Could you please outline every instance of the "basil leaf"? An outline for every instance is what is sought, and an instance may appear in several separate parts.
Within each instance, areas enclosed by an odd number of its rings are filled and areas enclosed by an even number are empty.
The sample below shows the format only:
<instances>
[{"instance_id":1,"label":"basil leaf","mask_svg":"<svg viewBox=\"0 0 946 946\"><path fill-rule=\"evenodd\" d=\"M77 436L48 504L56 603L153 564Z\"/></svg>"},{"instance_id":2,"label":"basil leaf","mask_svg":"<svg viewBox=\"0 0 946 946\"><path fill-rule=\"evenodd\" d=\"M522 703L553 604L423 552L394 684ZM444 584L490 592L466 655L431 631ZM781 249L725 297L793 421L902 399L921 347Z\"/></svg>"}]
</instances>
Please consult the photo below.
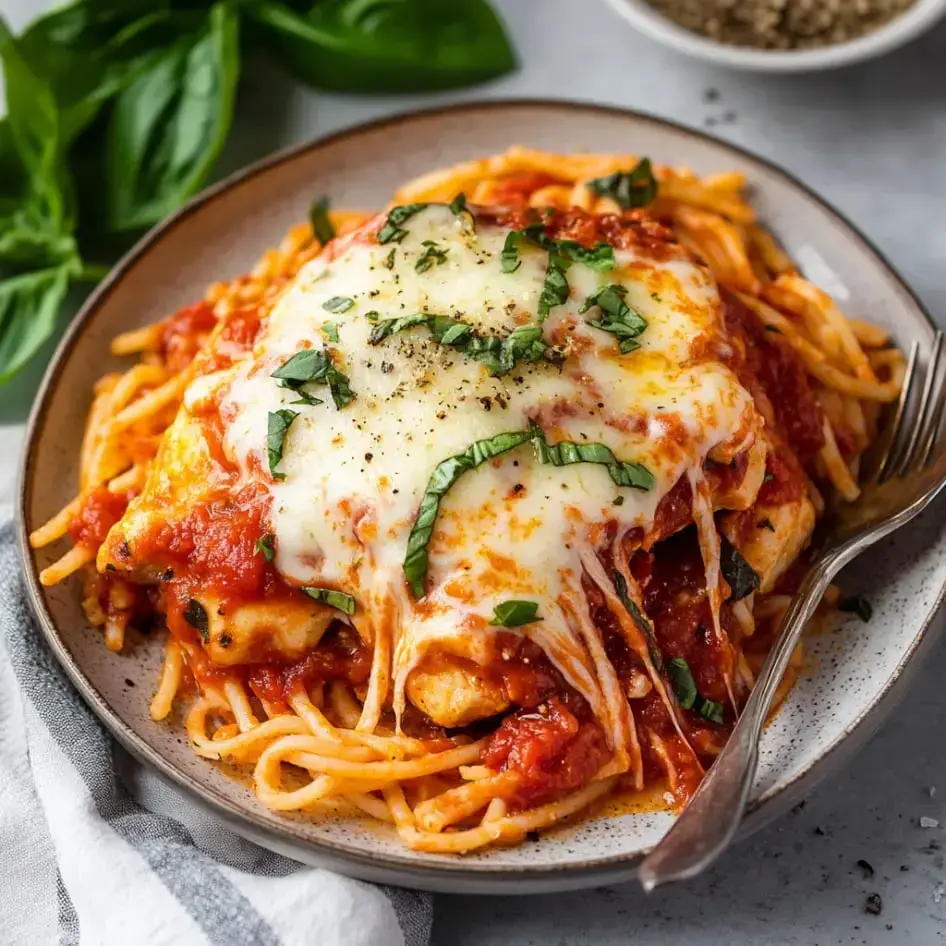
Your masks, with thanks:
<instances>
[{"instance_id":1,"label":"basil leaf","mask_svg":"<svg viewBox=\"0 0 946 946\"><path fill-rule=\"evenodd\" d=\"M699 713L704 719L719 724L723 724L725 720L725 712L723 704L709 699L701 699L699 707Z\"/></svg>"},{"instance_id":2,"label":"basil leaf","mask_svg":"<svg viewBox=\"0 0 946 946\"><path fill-rule=\"evenodd\" d=\"M254 554L262 554L267 563L273 562L275 557L275 545L274 547L275 537L273 534L266 534L257 540L254 549Z\"/></svg>"},{"instance_id":3,"label":"basil leaf","mask_svg":"<svg viewBox=\"0 0 946 946\"><path fill-rule=\"evenodd\" d=\"M440 90L476 83L502 75L514 68L515 59L502 24L486 0L304 0L288 5L271 0L258 0L247 9L263 25L263 37L278 58L298 79L317 88L346 92L397 93Z\"/></svg>"},{"instance_id":4,"label":"basil leaf","mask_svg":"<svg viewBox=\"0 0 946 946\"><path fill-rule=\"evenodd\" d=\"M612 198L623 210L644 207L653 202L658 192L658 185L653 173L652 165L648 158L644 158L630 171L620 171L604 177L594 179L588 182L590 189L597 195Z\"/></svg>"},{"instance_id":5,"label":"basil leaf","mask_svg":"<svg viewBox=\"0 0 946 946\"><path fill-rule=\"evenodd\" d=\"M302 591L317 602L323 603L343 612L350 616L354 614L356 609L356 602L355 598L347 594L332 589L313 587L302 587Z\"/></svg>"},{"instance_id":6,"label":"basil leaf","mask_svg":"<svg viewBox=\"0 0 946 946\"><path fill-rule=\"evenodd\" d=\"M438 246L435 241L428 240L423 242L425 249L415 264L415 270L419 273L427 272L434 264L441 265L446 262L448 251Z\"/></svg>"},{"instance_id":7,"label":"basil leaf","mask_svg":"<svg viewBox=\"0 0 946 946\"><path fill-rule=\"evenodd\" d=\"M568 259L550 251L544 283L538 302L537 317L540 323L548 317L551 308L565 303L569 295L569 287L565 273L570 264Z\"/></svg>"},{"instance_id":8,"label":"basil leaf","mask_svg":"<svg viewBox=\"0 0 946 946\"><path fill-rule=\"evenodd\" d=\"M222 147L231 124L239 63L238 22L236 9L227 2L213 4L206 27L168 47L116 100L107 132L107 199L109 224L116 230L140 229L164 218L203 185Z\"/></svg>"},{"instance_id":9,"label":"basil leaf","mask_svg":"<svg viewBox=\"0 0 946 946\"><path fill-rule=\"evenodd\" d=\"M293 422L299 413L285 408L274 412L270 412L268 416L267 450L270 473L276 481L285 479L285 474L277 471L277 467L282 460L284 448L284 441Z\"/></svg>"},{"instance_id":10,"label":"basil leaf","mask_svg":"<svg viewBox=\"0 0 946 946\"><path fill-rule=\"evenodd\" d=\"M68 264L57 267L28 273L0 281L0 383L5 382L27 362L53 333L60 308L66 296L72 266Z\"/></svg>"},{"instance_id":11,"label":"basil leaf","mask_svg":"<svg viewBox=\"0 0 946 946\"><path fill-rule=\"evenodd\" d=\"M483 364L492 376L500 376L508 373L520 362L535 362L543 359L556 364L564 360L564 353L544 343L541 325L519 326L507 337L481 335L473 330L472 326L447 316L416 313L402 317L382 320L376 323L369 336L369 344L376 345L393 334L424 324L439 344L450 346L459 352Z\"/></svg>"},{"instance_id":12,"label":"basil leaf","mask_svg":"<svg viewBox=\"0 0 946 946\"><path fill-rule=\"evenodd\" d=\"M873 608L867 599L861 596L852 596L841 601L838 606L841 611L855 613L865 624L871 620L873 613Z\"/></svg>"},{"instance_id":13,"label":"basil leaf","mask_svg":"<svg viewBox=\"0 0 946 946\"><path fill-rule=\"evenodd\" d=\"M522 431L515 431L497 435L491 438L474 442L463 454L451 457L438 464L428 482L409 536L403 567L404 573L416 599L424 596L428 565L428 547L433 531L442 498L464 473L527 442L532 434Z\"/></svg>"},{"instance_id":14,"label":"basil leaf","mask_svg":"<svg viewBox=\"0 0 946 946\"><path fill-rule=\"evenodd\" d=\"M517 271L521 264L519 256L519 247L523 237L521 231L510 231L506 237L503 249L501 252L501 266L502 272L507 274Z\"/></svg>"},{"instance_id":15,"label":"basil leaf","mask_svg":"<svg viewBox=\"0 0 946 946\"><path fill-rule=\"evenodd\" d=\"M533 422L530 426L530 436L537 461L561 467L578 463L592 463L606 466L609 474L616 485L646 491L650 490L656 484L653 476L644 466L638 463L618 460L607 446L599 443L578 443L562 441L554 445L548 444L544 432Z\"/></svg>"},{"instance_id":16,"label":"basil leaf","mask_svg":"<svg viewBox=\"0 0 946 946\"><path fill-rule=\"evenodd\" d=\"M720 564L723 575L731 589L730 601L737 601L758 590L761 584L759 576L751 567L741 554L727 538L721 535L721 553Z\"/></svg>"},{"instance_id":17,"label":"basil leaf","mask_svg":"<svg viewBox=\"0 0 946 946\"><path fill-rule=\"evenodd\" d=\"M524 600L505 600L494 607L494 616L490 623L492 625L513 628L544 619L537 617L538 603Z\"/></svg>"},{"instance_id":18,"label":"basil leaf","mask_svg":"<svg viewBox=\"0 0 946 946\"><path fill-rule=\"evenodd\" d=\"M324 196L314 201L310 208L310 219L314 236L323 246L335 237L335 230L328 213L330 204L329 199Z\"/></svg>"},{"instance_id":19,"label":"basil leaf","mask_svg":"<svg viewBox=\"0 0 946 946\"><path fill-rule=\"evenodd\" d=\"M355 304L354 299L347 297L336 296L331 298L323 304L323 309L333 313L342 313L352 308Z\"/></svg>"},{"instance_id":20,"label":"basil leaf","mask_svg":"<svg viewBox=\"0 0 946 946\"><path fill-rule=\"evenodd\" d=\"M620 350L624 355L641 347L636 339L647 328L647 322L641 315L627 305L624 298L627 291L626 287L614 283L604 287L588 297L579 309L580 314L595 306L600 307L606 318L589 322L591 326L614 335L618 341Z\"/></svg>"},{"instance_id":21,"label":"basil leaf","mask_svg":"<svg viewBox=\"0 0 946 946\"><path fill-rule=\"evenodd\" d=\"M686 660L682 658L672 658L666 668L679 705L684 709L692 709L698 698L696 685Z\"/></svg>"},{"instance_id":22,"label":"basil leaf","mask_svg":"<svg viewBox=\"0 0 946 946\"><path fill-rule=\"evenodd\" d=\"M197 599L190 598L182 616L187 623L198 631L203 641L208 643L210 639L209 630L209 620L205 609Z\"/></svg>"},{"instance_id":23,"label":"basil leaf","mask_svg":"<svg viewBox=\"0 0 946 946\"><path fill-rule=\"evenodd\" d=\"M662 655L657 645L652 625L638 606L629 595L626 581L620 571L614 570L612 574L612 579L619 598L644 636L647 643L651 660L658 672L663 672L663 662Z\"/></svg>"},{"instance_id":24,"label":"basil leaf","mask_svg":"<svg viewBox=\"0 0 946 946\"><path fill-rule=\"evenodd\" d=\"M298 396L297 400L289 402L290 406L317 406L323 404L324 401L298 388L296 392Z\"/></svg>"},{"instance_id":25,"label":"basil leaf","mask_svg":"<svg viewBox=\"0 0 946 946\"><path fill-rule=\"evenodd\" d=\"M458 216L463 212L468 210L467 205L467 199L464 193L461 192L452 200L448 206L452 213Z\"/></svg>"},{"instance_id":26,"label":"basil leaf","mask_svg":"<svg viewBox=\"0 0 946 946\"><path fill-rule=\"evenodd\" d=\"M407 234L407 230L401 228L401 224L405 222L412 216L426 209L429 204L423 203L414 203L414 204L395 206L389 213L385 223L379 231L377 237L378 243L383 245L391 242L400 243Z\"/></svg>"},{"instance_id":27,"label":"basil leaf","mask_svg":"<svg viewBox=\"0 0 946 946\"><path fill-rule=\"evenodd\" d=\"M328 339L334 343L339 343L339 334L337 325L332 322L324 322L321 327L323 333Z\"/></svg>"},{"instance_id":28,"label":"basil leaf","mask_svg":"<svg viewBox=\"0 0 946 946\"><path fill-rule=\"evenodd\" d=\"M304 349L291 357L271 375L284 386L300 393L302 385L307 383L324 384L328 386L336 408L341 409L349 404L354 397L347 376L335 367L328 350Z\"/></svg>"},{"instance_id":29,"label":"basil leaf","mask_svg":"<svg viewBox=\"0 0 946 946\"><path fill-rule=\"evenodd\" d=\"M389 270L393 270L395 262L396 251L396 247L393 247L385 258L384 263L385 267Z\"/></svg>"}]
</instances>

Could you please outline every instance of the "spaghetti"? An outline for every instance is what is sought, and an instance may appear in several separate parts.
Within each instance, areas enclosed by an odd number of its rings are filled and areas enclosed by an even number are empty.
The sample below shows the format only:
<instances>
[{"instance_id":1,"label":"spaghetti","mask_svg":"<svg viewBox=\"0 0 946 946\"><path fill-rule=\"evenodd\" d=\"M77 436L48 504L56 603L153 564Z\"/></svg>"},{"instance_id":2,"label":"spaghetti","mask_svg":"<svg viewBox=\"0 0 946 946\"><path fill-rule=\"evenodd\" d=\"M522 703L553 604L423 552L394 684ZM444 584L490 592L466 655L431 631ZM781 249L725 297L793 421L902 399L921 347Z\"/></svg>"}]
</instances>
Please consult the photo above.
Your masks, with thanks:
<instances>
[{"instance_id":1,"label":"spaghetti","mask_svg":"<svg viewBox=\"0 0 946 946\"><path fill-rule=\"evenodd\" d=\"M904 360L881 330L840 313L829 296L803 278L743 199L744 179L734 172L704 178L625 155L555 154L514 147L504 154L430 173L401 187L385 214L333 212L327 248L300 224L251 273L210 287L204 299L161 322L115 338L113 353L139 356L138 365L97 383L81 450L79 495L30 537L36 549L69 537L73 545L39 575L47 587L79 574L85 613L114 652L123 649L128 629L159 614L170 629L151 717L165 720L177 699L189 699L186 733L200 756L252 766L257 799L275 811L315 811L332 802L386 822L415 850L454 853L517 840L586 809L612 792L665 782L672 805L683 805L724 743L787 607L812 528L832 497L856 499L860 458L904 379ZM786 694L803 660L800 647L780 695Z\"/></svg>"}]
</instances>

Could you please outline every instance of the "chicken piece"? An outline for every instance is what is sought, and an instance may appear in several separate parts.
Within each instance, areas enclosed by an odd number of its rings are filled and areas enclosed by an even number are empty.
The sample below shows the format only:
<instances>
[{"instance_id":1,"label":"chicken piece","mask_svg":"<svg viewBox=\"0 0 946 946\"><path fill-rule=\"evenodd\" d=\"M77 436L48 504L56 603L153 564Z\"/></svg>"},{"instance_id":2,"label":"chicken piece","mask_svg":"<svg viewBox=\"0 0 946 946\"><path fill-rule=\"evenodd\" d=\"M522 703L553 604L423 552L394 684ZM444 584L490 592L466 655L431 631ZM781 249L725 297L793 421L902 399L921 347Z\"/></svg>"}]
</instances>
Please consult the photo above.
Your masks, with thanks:
<instances>
[{"instance_id":1,"label":"chicken piece","mask_svg":"<svg viewBox=\"0 0 946 946\"><path fill-rule=\"evenodd\" d=\"M446 657L437 657L436 669L427 669L422 665L411 671L406 680L406 694L411 703L438 725L448 728L460 727L502 712L510 705L501 687L484 678L467 661Z\"/></svg>"}]
</instances>

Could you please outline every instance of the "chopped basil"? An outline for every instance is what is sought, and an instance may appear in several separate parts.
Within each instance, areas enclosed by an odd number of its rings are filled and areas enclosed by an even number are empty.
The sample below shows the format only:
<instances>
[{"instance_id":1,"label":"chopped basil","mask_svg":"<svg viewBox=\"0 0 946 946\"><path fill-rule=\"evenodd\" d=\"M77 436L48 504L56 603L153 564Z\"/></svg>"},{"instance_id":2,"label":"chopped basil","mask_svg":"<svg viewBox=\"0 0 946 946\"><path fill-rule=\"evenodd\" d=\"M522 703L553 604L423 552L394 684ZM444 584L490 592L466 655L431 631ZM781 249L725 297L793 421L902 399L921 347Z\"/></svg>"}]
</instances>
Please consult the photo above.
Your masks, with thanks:
<instances>
[{"instance_id":1,"label":"chopped basil","mask_svg":"<svg viewBox=\"0 0 946 946\"><path fill-rule=\"evenodd\" d=\"M467 199L464 193L461 192L452 200L448 206L452 213L458 216L463 212L468 210L467 205Z\"/></svg>"},{"instance_id":2,"label":"chopped basil","mask_svg":"<svg viewBox=\"0 0 946 946\"><path fill-rule=\"evenodd\" d=\"M312 203L310 210L310 218L315 238L323 245L330 241L336 235L328 213L329 205L329 199L323 196Z\"/></svg>"},{"instance_id":3,"label":"chopped basil","mask_svg":"<svg viewBox=\"0 0 946 946\"><path fill-rule=\"evenodd\" d=\"M612 198L623 210L647 206L657 197L658 185L653 173L651 162L648 158L643 158L631 171L619 171L607 176L594 179L588 182L590 189L597 195Z\"/></svg>"},{"instance_id":4,"label":"chopped basil","mask_svg":"<svg viewBox=\"0 0 946 946\"><path fill-rule=\"evenodd\" d=\"M523 237L521 231L512 231L507 234L501 256L501 266L502 272L507 274L517 271L521 263L519 256L519 245Z\"/></svg>"},{"instance_id":5,"label":"chopped basil","mask_svg":"<svg viewBox=\"0 0 946 946\"><path fill-rule=\"evenodd\" d=\"M763 519L757 522L757 527L762 529L766 529L774 533L776 532L776 528L772 522L768 517Z\"/></svg>"},{"instance_id":6,"label":"chopped basil","mask_svg":"<svg viewBox=\"0 0 946 946\"><path fill-rule=\"evenodd\" d=\"M298 412L286 409L268 413L267 449L270 472L274 479L279 480L285 479L285 474L275 470L283 458L284 442L293 421L298 416Z\"/></svg>"},{"instance_id":7,"label":"chopped basil","mask_svg":"<svg viewBox=\"0 0 946 946\"><path fill-rule=\"evenodd\" d=\"M315 601L328 605L341 611L350 616L354 614L356 607L355 598L347 594L330 589L314 587L302 587L302 591Z\"/></svg>"},{"instance_id":8,"label":"chopped basil","mask_svg":"<svg viewBox=\"0 0 946 946\"><path fill-rule=\"evenodd\" d=\"M308 383L328 385L336 408L340 410L353 400L354 395L350 388L347 376L335 367L330 356L329 350L304 349L291 357L270 376L281 382L282 385L302 395L301 386Z\"/></svg>"},{"instance_id":9,"label":"chopped basil","mask_svg":"<svg viewBox=\"0 0 946 946\"><path fill-rule=\"evenodd\" d=\"M869 622L873 613L872 607L868 600L861 596L852 596L841 601L838 606L841 611L853 613L857 615L864 623Z\"/></svg>"},{"instance_id":10,"label":"chopped basil","mask_svg":"<svg viewBox=\"0 0 946 946\"><path fill-rule=\"evenodd\" d=\"M550 252L543 287L539 297L537 312L537 318L540 323L546 319L553 307L564 304L567 300L569 295L569 286L565 274L571 262L564 257L554 252Z\"/></svg>"},{"instance_id":11,"label":"chopped basil","mask_svg":"<svg viewBox=\"0 0 946 946\"><path fill-rule=\"evenodd\" d=\"M682 658L674 658L669 661L668 668L668 675L670 679L679 704L684 709L692 709L698 698L696 685L686 660Z\"/></svg>"},{"instance_id":12,"label":"chopped basil","mask_svg":"<svg viewBox=\"0 0 946 946\"><path fill-rule=\"evenodd\" d=\"M563 441L553 445L548 444L543 431L533 422L530 426L532 444L538 461L542 463L550 463L559 467L579 463L592 463L606 466L609 474L616 485L646 491L651 489L655 483L653 476L644 466L638 463L618 460L608 447L599 443L578 443Z\"/></svg>"},{"instance_id":13,"label":"chopped basil","mask_svg":"<svg viewBox=\"0 0 946 946\"><path fill-rule=\"evenodd\" d=\"M296 400L289 402L290 406L315 406L323 404L323 400L301 390L297 390L298 398Z\"/></svg>"},{"instance_id":14,"label":"chopped basil","mask_svg":"<svg viewBox=\"0 0 946 946\"><path fill-rule=\"evenodd\" d=\"M541 224L533 224L521 230L511 232L507 235L501 255L501 268L504 273L514 273L520 266L519 250L523 241L527 240L549 252L549 259L545 282L539 305L539 319L544 319L548 314L549 309L566 301L568 296L568 288L565 272L572 263L581 263L597 271L605 271L613 268L615 264L614 250L610 244L600 242L590 249L572 240L552 240Z\"/></svg>"},{"instance_id":15,"label":"chopped basil","mask_svg":"<svg viewBox=\"0 0 946 946\"><path fill-rule=\"evenodd\" d=\"M449 346L484 365L492 376L500 376L509 373L518 362L535 362L543 359L558 364L564 359L564 353L550 346L544 341L541 327L537 325L520 326L504 338L476 333L471 326L449 316L419 313L378 321L369 335L369 344L376 346L390 336L417 326L426 326L438 344Z\"/></svg>"},{"instance_id":16,"label":"chopped basil","mask_svg":"<svg viewBox=\"0 0 946 946\"><path fill-rule=\"evenodd\" d=\"M323 334L331 341L335 343L339 343L339 334L337 325L332 322L324 322L321 327Z\"/></svg>"},{"instance_id":17,"label":"chopped basil","mask_svg":"<svg viewBox=\"0 0 946 946\"><path fill-rule=\"evenodd\" d=\"M271 563L275 557L275 549L274 545L275 537L273 534L266 534L257 540L254 550L255 554L262 554L266 562Z\"/></svg>"},{"instance_id":18,"label":"chopped basil","mask_svg":"<svg viewBox=\"0 0 946 946\"><path fill-rule=\"evenodd\" d=\"M323 304L323 309L333 313L342 313L347 311L355 305L354 299L347 297L336 296L331 298Z\"/></svg>"},{"instance_id":19,"label":"chopped basil","mask_svg":"<svg viewBox=\"0 0 946 946\"><path fill-rule=\"evenodd\" d=\"M731 590L729 601L739 601L760 588L761 582L759 576L751 567L734 545L721 535L721 570Z\"/></svg>"},{"instance_id":20,"label":"chopped basil","mask_svg":"<svg viewBox=\"0 0 946 946\"><path fill-rule=\"evenodd\" d=\"M538 603L524 600L506 600L494 607L494 617L489 623L494 626L517 627L543 619L537 616L538 608Z\"/></svg>"},{"instance_id":21,"label":"chopped basil","mask_svg":"<svg viewBox=\"0 0 946 946\"><path fill-rule=\"evenodd\" d=\"M766 472L763 477L762 482L763 484L768 483L774 481L775 478L773 474L769 472Z\"/></svg>"},{"instance_id":22,"label":"chopped basil","mask_svg":"<svg viewBox=\"0 0 946 946\"><path fill-rule=\"evenodd\" d=\"M201 637L205 643L209 642L209 620L205 609L197 599L190 598L188 602L187 606L183 612L183 617L186 622L198 631Z\"/></svg>"},{"instance_id":23,"label":"chopped basil","mask_svg":"<svg viewBox=\"0 0 946 946\"><path fill-rule=\"evenodd\" d=\"M648 650L653 664L660 673L663 669L663 662L661 652L657 646L653 629L651 624L634 600L630 598L626 582L622 574L615 569L612 574L612 579L619 598L626 609L630 614L637 626L643 634L648 645Z\"/></svg>"},{"instance_id":24,"label":"chopped basil","mask_svg":"<svg viewBox=\"0 0 946 946\"><path fill-rule=\"evenodd\" d=\"M605 318L589 322L591 326L605 332L615 335L619 343L620 352L626 354L639 348L638 338L647 327L647 322L639 313L629 307L625 301L626 287L616 284L609 284L586 298L578 312L583 313L596 305L604 313Z\"/></svg>"},{"instance_id":25,"label":"chopped basil","mask_svg":"<svg viewBox=\"0 0 946 946\"><path fill-rule=\"evenodd\" d=\"M724 707L722 703L707 699L702 699L699 708L699 714L704 718L712 722L719 724L723 724L725 719L724 712Z\"/></svg>"},{"instance_id":26,"label":"chopped basil","mask_svg":"<svg viewBox=\"0 0 946 946\"><path fill-rule=\"evenodd\" d=\"M386 257L384 263L385 267L390 270L393 270L395 261L396 251L396 247L392 247L392 248Z\"/></svg>"},{"instance_id":27,"label":"chopped basil","mask_svg":"<svg viewBox=\"0 0 946 946\"><path fill-rule=\"evenodd\" d=\"M386 221L378 233L378 242L383 245L391 242L400 243L407 234L407 230L401 228L401 224L407 221L410 217L423 210L429 205L425 203L416 203L394 207L389 213Z\"/></svg>"},{"instance_id":28,"label":"chopped basil","mask_svg":"<svg viewBox=\"0 0 946 946\"><path fill-rule=\"evenodd\" d=\"M618 506L622 506L625 501L625 496L619 493L612 502L613 505Z\"/></svg>"},{"instance_id":29,"label":"chopped basil","mask_svg":"<svg viewBox=\"0 0 946 946\"><path fill-rule=\"evenodd\" d=\"M464 473L527 442L533 434L524 430L498 434L491 438L474 442L463 454L447 458L436 467L429 479L408 539L403 571L415 597L419 598L424 595L428 563L428 547L433 531L442 498Z\"/></svg>"},{"instance_id":30,"label":"chopped basil","mask_svg":"<svg viewBox=\"0 0 946 946\"><path fill-rule=\"evenodd\" d=\"M437 242L430 240L425 240L422 245L425 249L418 259L415 265L415 269L419 274L428 271L434 264L441 265L446 262L448 251L438 246Z\"/></svg>"}]
</instances>

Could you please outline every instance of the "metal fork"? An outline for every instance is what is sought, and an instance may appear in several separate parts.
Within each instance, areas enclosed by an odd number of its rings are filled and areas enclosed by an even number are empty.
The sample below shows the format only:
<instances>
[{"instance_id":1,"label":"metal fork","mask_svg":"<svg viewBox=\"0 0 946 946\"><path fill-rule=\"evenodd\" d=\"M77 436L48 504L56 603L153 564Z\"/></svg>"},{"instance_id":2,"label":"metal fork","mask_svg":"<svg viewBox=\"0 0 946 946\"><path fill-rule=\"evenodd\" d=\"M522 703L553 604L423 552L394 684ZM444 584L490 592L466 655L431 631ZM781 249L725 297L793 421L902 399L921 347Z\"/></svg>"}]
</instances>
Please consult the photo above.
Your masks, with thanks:
<instances>
[{"instance_id":1,"label":"metal fork","mask_svg":"<svg viewBox=\"0 0 946 946\"><path fill-rule=\"evenodd\" d=\"M946 356L943 333L938 331L924 369L917 342L912 347L902 390L893 418L872 452L864 460L872 470L854 503L841 503L829 514L827 533L783 619L781 630L728 742L674 826L642 863L637 876L647 892L662 883L693 877L711 864L730 844L739 826L756 770L760 735L779 683L805 627L833 578L861 552L918 516L946 486L946 450L940 430L946 405Z\"/></svg>"}]
</instances>

